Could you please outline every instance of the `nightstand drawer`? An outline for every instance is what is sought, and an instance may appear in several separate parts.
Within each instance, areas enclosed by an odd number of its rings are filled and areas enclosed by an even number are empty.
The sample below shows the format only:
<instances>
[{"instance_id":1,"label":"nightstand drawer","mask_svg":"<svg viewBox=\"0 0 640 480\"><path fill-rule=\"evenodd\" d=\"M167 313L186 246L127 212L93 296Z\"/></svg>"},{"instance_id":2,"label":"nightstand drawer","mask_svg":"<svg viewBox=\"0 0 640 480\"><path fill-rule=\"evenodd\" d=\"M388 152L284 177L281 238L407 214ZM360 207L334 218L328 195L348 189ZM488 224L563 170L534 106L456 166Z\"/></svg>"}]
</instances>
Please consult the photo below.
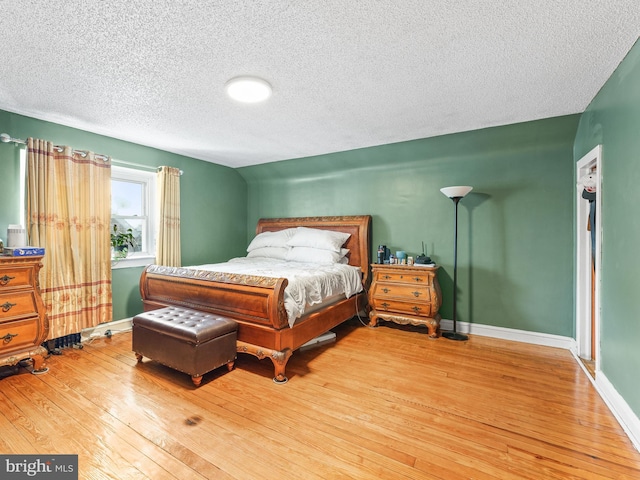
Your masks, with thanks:
<instances>
[{"instance_id":1,"label":"nightstand drawer","mask_svg":"<svg viewBox=\"0 0 640 480\"><path fill-rule=\"evenodd\" d=\"M33 268L30 266L15 266L12 268L0 268L0 293L16 288L25 287L35 287L35 281L33 277Z\"/></svg>"},{"instance_id":2,"label":"nightstand drawer","mask_svg":"<svg viewBox=\"0 0 640 480\"><path fill-rule=\"evenodd\" d=\"M9 322L0 324L0 356L7 351L16 350L20 348L32 346L38 339L40 333L38 316L33 318Z\"/></svg>"},{"instance_id":3,"label":"nightstand drawer","mask_svg":"<svg viewBox=\"0 0 640 480\"><path fill-rule=\"evenodd\" d=\"M27 291L17 291L0 295L0 323L30 316L38 317L38 312L34 290L29 290Z\"/></svg>"},{"instance_id":4,"label":"nightstand drawer","mask_svg":"<svg viewBox=\"0 0 640 480\"><path fill-rule=\"evenodd\" d=\"M380 282L382 283L374 283L372 287L372 294L377 297L385 297L402 298L408 300L425 300L429 301L431 298L431 289L425 284L419 285L415 285L396 283Z\"/></svg>"},{"instance_id":5,"label":"nightstand drawer","mask_svg":"<svg viewBox=\"0 0 640 480\"><path fill-rule=\"evenodd\" d=\"M372 304L373 308L381 312L390 313L407 314L416 316L431 317L437 312L437 309L434 313L433 303L421 303L408 301L402 301L395 299L374 298Z\"/></svg>"},{"instance_id":6,"label":"nightstand drawer","mask_svg":"<svg viewBox=\"0 0 640 480\"><path fill-rule=\"evenodd\" d=\"M419 285L428 285L430 282L430 278L434 274L427 272L421 272L409 271L405 272L383 271L379 271L375 273L374 279L379 282L394 282L411 283Z\"/></svg>"}]
</instances>

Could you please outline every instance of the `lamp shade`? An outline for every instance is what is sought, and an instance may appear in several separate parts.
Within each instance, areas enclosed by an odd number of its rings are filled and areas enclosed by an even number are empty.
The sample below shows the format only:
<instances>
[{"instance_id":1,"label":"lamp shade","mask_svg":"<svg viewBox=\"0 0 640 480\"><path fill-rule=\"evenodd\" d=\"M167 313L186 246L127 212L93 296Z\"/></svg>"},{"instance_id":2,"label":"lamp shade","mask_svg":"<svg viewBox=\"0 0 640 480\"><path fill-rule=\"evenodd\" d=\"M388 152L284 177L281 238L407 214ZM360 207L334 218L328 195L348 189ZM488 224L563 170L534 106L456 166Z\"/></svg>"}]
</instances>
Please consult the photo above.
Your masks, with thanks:
<instances>
[{"instance_id":1,"label":"lamp shade","mask_svg":"<svg viewBox=\"0 0 640 480\"><path fill-rule=\"evenodd\" d=\"M446 187L439 189L443 194L450 198L463 197L467 195L471 191L473 187L469 186L449 186L451 187Z\"/></svg>"}]
</instances>

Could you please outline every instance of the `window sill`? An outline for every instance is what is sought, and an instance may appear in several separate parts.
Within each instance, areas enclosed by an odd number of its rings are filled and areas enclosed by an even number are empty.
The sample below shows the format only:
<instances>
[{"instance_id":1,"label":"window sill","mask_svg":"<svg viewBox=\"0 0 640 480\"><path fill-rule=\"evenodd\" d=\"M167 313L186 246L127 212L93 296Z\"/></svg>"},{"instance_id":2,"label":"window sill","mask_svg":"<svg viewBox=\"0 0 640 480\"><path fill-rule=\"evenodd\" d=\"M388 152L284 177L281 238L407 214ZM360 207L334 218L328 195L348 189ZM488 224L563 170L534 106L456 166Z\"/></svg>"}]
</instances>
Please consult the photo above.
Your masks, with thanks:
<instances>
[{"instance_id":1,"label":"window sill","mask_svg":"<svg viewBox=\"0 0 640 480\"><path fill-rule=\"evenodd\" d=\"M118 259L112 258L111 263L112 270L117 269L139 267L145 267L154 263L155 261L155 256L146 255L142 255L138 256L133 255L122 259Z\"/></svg>"}]
</instances>

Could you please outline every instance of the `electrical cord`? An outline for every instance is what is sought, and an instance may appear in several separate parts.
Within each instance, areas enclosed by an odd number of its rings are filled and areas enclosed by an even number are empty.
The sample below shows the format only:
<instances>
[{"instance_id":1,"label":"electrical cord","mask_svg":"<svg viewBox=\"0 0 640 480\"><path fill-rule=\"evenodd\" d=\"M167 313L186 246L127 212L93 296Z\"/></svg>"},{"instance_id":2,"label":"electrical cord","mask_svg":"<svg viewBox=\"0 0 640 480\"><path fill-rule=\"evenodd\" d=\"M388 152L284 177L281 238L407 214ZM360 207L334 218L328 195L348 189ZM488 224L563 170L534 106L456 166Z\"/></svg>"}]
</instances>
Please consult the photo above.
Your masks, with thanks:
<instances>
[{"instance_id":1,"label":"electrical cord","mask_svg":"<svg viewBox=\"0 0 640 480\"><path fill-rule=\"evenodd\" d=\"M116 333L120 333L124 332L131 331L131 327L120 329L109 329L102 333L92 333L86 341L82 342L82 345L88 345L92 343L96 338L110 338Z\"/></svg>"},{"instance_id":2,"label":"electrical cord","mask_svg":"<svg viewBox=\"0 0 640 480\"><path fill-rule=\"evenodd\" d=\"M360 315L360 310L358 307L358 302L356 301L355 303L356 315L355 315L363 326L370 328L375 328L367 321L365 316L365 322ZM365 288L363 290L368 298L368 292Z\"/></svg>"}]
</instances>

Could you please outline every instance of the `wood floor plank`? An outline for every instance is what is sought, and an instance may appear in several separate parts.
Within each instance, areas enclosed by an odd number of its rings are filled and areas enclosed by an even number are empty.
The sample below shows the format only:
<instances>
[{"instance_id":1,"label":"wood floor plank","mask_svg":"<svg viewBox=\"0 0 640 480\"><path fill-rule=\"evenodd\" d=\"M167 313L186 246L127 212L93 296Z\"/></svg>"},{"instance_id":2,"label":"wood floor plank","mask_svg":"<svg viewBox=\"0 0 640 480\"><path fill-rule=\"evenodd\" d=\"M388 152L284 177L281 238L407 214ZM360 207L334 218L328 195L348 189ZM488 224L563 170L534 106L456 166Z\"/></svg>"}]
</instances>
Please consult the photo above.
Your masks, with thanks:
<instances>
[{"instance_id":1,"label":"wood floor plank","mask_svg":"<svg viewBox=\"0 0 640 480\"><path fill-rule=\"evenodd\" d=\"M43 381L56 392L64 392L64 395L56 395L53 399L58 406L66 412L72 412L80 407L84 419L83 424L92 431L105 431L104 439L111 445L115 443L112 439L116 437L117 441L126 443L122 447L130 458L131 463L139 467L149 478L201 479L205 478L164 450L153 444L116 418L98 407L60 381L53 375L42 376ZM153 462L145 462L146 458Z\"/></svg>"},{"instance_id":2,"label":"wood floor plank","mask_svg":"<svg viewBox=\"0 0 640 480\"><path fill-rule=\"evenodd\" d=\"M189 376L146 359L139 365L131 351L130 332L92 341L81 350L72 349L48 359L49 373L37 376L22 372L0 380L0 450L12 453L78 453L83 478L252 479L461 479L640 479L640 456L568 351L474 336L467 343L428 339L425 333L410 327L364 327L354 319L335 329L338 339L332 344L293 354L286 369L290 380L285 386L272 383L272 362L240 354L233 372L220 369L206 374L200 387L195 389Z\"/></svg>"}]
</instances>

